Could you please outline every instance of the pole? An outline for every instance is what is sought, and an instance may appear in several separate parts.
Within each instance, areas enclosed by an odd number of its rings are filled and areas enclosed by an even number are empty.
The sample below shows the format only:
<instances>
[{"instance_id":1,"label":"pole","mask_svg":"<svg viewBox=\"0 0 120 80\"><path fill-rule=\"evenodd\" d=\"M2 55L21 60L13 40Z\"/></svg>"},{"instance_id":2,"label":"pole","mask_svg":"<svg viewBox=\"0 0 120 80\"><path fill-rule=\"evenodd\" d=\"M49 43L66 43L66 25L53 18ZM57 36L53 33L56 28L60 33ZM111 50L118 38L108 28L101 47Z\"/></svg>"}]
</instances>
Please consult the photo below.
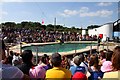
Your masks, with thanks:
<instances>
[{"instance_id":1,"label":"pole","mask_svg":"<svg viewBox=\"0 0 120 80\"><path fill-rule=\"evenodd\" d=\"M107 51L109 49L108 46L109 42L108 44L108 36L107 39Z\"/></svg>"},{"instance_id":2,"label":"pole","mask_svg":"<svg viewBox=\"0 0 120 80\"><path fill-rule=\"evenodd\" d=\"M90 50L90 54L92 54L92 42L91 40Z\"/></svg>"},{"instance_id":3,"label":"pole","mask_svg":"<svg viewBox=\"0 0 120 80\"><path fill-rule=\"evenodd\" d=\"M75 43L75 55L77 51L76 49L77 47Z\"/></svg>"},{"instance_id":4,"label":"pole","mask_svg":"<svg viewBox=\"0 0 120 80\"><path fill-rule=\"evenodd\" d=\"M36 46L36 64L38 64L38 46Z\"/></svg>"},{"instance_id":5,"label":"pole","mask_svg":"<svg viewBox=\"0 0 120 80\"><path fill-rule=\"evenodd\" d=\"M104 49L104 41L103 43L103 51Z\"/></svg>"},{"instance_id":6,"label":"pole","mask_svg":"<svg viewBox=\"0 0 120 80\"><path fill-rule=\"evenodd\" d=\"M56 21L56 17L54 20L54 31L55 33Z\"/></svg>"},{"instance_id":7,"label":"pole","mask_svg":"<svg viewBox=\"0 0 120 80\"><path fill-rule=\"evenodd\" d=\"M20 40L20 44L19 42L20 46L20 54L22 54L22 42L21 44L22 41L21 32L19 36Z\"/></svg>"},{"instance_id":8,"label":"pole","mask_svg":"<svg viewBox=\"0 0 120 80\"><path fill-rule=\"evenodd\" d=\"M56 46L57 50L57 54L58 53L58 49L59 43L57 47Z\"/></svg>"},{"instance_id":9,"label":"pole","mask_svg":"<svg viewBox=\"0 0 120 80\"><path fill-rule=\"evenodd\" d=\"M20 54L22 54L22 43L20 41Z\"/></svg>"}]
</instances>

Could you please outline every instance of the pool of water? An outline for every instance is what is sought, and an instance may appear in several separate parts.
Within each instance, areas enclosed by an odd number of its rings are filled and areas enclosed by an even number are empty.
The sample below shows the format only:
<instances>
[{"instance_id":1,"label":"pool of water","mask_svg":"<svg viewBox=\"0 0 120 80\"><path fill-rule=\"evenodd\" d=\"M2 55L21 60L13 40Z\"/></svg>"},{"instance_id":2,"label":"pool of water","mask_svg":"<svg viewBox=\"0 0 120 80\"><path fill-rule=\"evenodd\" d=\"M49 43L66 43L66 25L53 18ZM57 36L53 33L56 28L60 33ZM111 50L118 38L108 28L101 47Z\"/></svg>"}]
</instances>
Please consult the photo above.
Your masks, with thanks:
<instances>
[{"instance_id":1,"label":"pool of water","mask_svg":"<svg viewBox=\"0 0 120 80\"><path fill-rule=\"evenodd\" d=\"M97 45L93 43L94 44L86 43L61 43L63 44L57 43L59 44L53 44L39 45L35 46L37 45L35 45L23 47L22 50L27 50L28 49L34 51L32 52L37 52L38 51L40 53L48 53L61 52L66 52L75 50L82 49L88 46L93 45Z\"/></svg>"}]
</instances>

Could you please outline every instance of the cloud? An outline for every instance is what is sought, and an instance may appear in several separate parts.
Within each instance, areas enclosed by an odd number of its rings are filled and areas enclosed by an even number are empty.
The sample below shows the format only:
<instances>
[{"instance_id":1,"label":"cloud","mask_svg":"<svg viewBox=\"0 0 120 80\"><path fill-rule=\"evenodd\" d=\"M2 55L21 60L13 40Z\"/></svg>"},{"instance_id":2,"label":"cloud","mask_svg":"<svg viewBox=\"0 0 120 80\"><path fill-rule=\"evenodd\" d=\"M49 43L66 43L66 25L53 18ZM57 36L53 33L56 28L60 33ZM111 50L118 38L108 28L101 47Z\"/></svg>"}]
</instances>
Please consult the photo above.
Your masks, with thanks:
<instances>
[{"instance_id":1,"label":"cloud","mask_svg":"<svg viewBox=\"0 0 120 80\"><path fill-rule=\"evenodd\" d=\"M90 11L91 10L87 7L81 7L80 10L69 10L67 9L62 12L64 13L60 13L61 16L68 17L75 15L80 15L80 17L107 17L113 14L113 11L109 10L104 10Z\"/></svg>"},{"instance_id":2,"label":"cloud","mask_svg":"<svg viewBox=\"0 0 120 80\"><path fill-rule=\"evenodd\" d=\"M113 11L105 10L99 10L95 12L90 12L80 13L80 17L107 17L113 14Z\"/></svg>"},{"instance_id":3,"label":"cloud","mask_svg":"<svg viewBox=\"0 0 120 80\"><path fill-rule=\"evenodd\" d=\"M82 13L90 11L89 10L89 8L87 7L81 7L79 12Z\"/></svg>"},{"instance_id":4,"label":"cloud","mask_svg":"<svg viewBox=\"0 0 120 80\"><path fill-rule=\"evenodd\" d=\"M69 10L67 9L63 11L64 12L59 14L65 17L67 17L72 16L77 14L79 13L75 10Z\"/></svg>"},{"instance_id":5,"label":"cloud","mask_svg":"<svg viewBox=\"0 0 120 80\"><path fill-rule=\"evenodd\" d=\"M103 6L103 7L112 5L112 3L110 2L101 2L97 4L99 5L97 6Z\"/></svg>"},{"instance_id":6,"label":"cloud","mask_svg":"<svg viewBox=\"0 0 120 80\"><path fill-rule=\"evenodd\" d=\"M89 11L89 8L87 7L81 7L80 10L76 11L78 10L70 10L66 9L62 12L64 13L59 13L61 16L68 17L79 14L80 13L84 13Z\"/></svg>"},{"instance_id":7,"label":"cloud","mask_svg":"<svg viewBox=\"0 0 120 80\"><path fill-rule=\"evenodd\" d=\"M23 0L0 0L3 2L23 2Z\"/></svg>"}]
</instances>

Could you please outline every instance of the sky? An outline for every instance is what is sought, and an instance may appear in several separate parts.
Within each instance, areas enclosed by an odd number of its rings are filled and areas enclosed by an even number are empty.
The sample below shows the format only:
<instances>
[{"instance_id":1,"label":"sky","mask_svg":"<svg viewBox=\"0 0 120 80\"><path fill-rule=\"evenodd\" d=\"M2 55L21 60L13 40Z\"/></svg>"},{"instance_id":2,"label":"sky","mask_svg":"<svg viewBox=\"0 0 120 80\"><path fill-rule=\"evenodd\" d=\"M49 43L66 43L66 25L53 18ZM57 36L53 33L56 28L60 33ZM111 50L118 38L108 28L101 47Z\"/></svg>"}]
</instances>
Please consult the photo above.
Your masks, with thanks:
<instances>
[{"instance_id":1,"label":"sky","mask_svg":"<svg viewBox=\"0 0 120 80\"><path fill-rule=\"evenodd\" d=\"M24 2L21 0L17 0L17 3L15 0L11 0L11 2L6 0L4 0L4 2L0 4L1 7L0 12L0 18L1 22L14 22L19 23L23 21L27 21L38 22L42 23L43 20L45 25L52 24L54 24L54 20L56 17L56 23L57 25L61 25L67 27L72 27L74 26L78 28L87 28L87 26L94 25L101 25L118 20L118 15L120 12L120 7L118 10L118 2L53 2L32 2L34 1L28 2Z\"/></svg>"}]
</instances>

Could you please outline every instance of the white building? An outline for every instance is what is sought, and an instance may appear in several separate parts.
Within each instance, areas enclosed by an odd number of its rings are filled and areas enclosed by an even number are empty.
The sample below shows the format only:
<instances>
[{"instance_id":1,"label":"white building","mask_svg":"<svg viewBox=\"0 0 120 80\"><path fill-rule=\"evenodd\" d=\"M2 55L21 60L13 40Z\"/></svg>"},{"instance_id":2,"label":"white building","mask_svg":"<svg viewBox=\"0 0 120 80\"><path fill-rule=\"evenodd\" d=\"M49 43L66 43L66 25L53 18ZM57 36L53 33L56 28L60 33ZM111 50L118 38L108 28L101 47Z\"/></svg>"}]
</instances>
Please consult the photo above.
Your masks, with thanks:
<instances>
[{"instance_id":1,"label":"white building","mask_svg":"<svg viewBox=\"0 0 120 80\"><path fill-rule=\"evenodd\" d=\"M86 35L86 29L83 29L82 31L82 35Z\"/></svg>"},{"instance_id":2,"label":"white building","mask_svg":"<svg viewBox=\"0 0 120 80\"><path fill-rule=\"evenodd\" d=\"M106 41L106 40L108 36L110 40L111 39L113 38L113 23L109 23L105 24L98 28L90 29L89 28L88 33L90 36L93 35L91 36L95 35L99 36L99 34L103 34L103 36L102 41Z\"/></svg>"},{"instance_id":3,"label":"white building","mask_svg":"<svg viewBox=\"0 0 120 80\"><path fill-rule=\"evenodd\" d=\"M117 37L120 41L120 19L118 19L118 20L112 23L108 23L101 26L97 28L91 29L88 30L88 31L89 36L93 35L91 36L95 35L99 36L99 34L103 34L103 36L102 41L106 41L106 40L108 36L110 40L113 40L113 36L114 38Z\"/></svg>"}]
</instances>

